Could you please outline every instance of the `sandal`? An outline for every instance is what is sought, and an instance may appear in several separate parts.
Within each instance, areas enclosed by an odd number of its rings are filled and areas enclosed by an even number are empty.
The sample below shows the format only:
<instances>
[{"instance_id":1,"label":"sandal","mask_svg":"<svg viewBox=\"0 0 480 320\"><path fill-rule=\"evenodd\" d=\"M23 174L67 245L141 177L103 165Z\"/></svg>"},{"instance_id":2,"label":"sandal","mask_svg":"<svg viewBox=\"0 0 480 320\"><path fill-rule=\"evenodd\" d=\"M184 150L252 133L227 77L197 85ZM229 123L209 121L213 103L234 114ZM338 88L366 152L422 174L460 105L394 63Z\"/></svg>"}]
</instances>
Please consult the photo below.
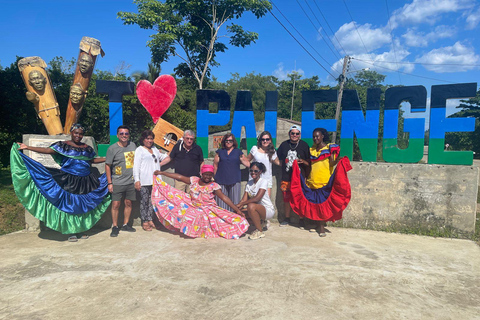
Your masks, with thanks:
<instances>
[{"instance_id":1,"label":"sandal","mask_svg":"<svg viewBox=\"0 0 480 320\"><path fill-rule=\"evenodd\" d=\"M147 221L142 223L142 227L144 231L152 231L152 227L151 227L149 222Z\"/></svg>"},{"instance_id":2,"label":"sandal","mask_svg":"<svg viewBox=\"0 0 480 320\"><path fill-rule=\"evenodd\" d=\"M322 233L320 233L319 236L322 237L326 237L326 233L324 232Z\"/></svg>"},{"instance_id":3,"label":"sandal","mask_svg":"<svg viewBox=\"0 0 480 320\"><path fill-rule=\"evenodd\" d=\"M76 236L78 237L76 238L84 240L89 239L89 236L84 234L80 234Z\"/></svg>"},{"instance_id":4,"label":"sandal","mask_svg":"<svg viewBox=\"0 0 480 320\"><path fill-rule=\"evenodd\" d=\"M149 224L152 229L155 229L156 227L154 222L152 221L154 220L151 220L147 222L149 223Z\"/></svg>"},{"instance_id":5,"label":"sandal","mask_svg":"<svg viewBox=\"0 0 480 320\"><path fill-rule=\"evenodd\" d=\"M68 242L77 242L78 240L77 236L75 235L68 237Z\"/></svg>"}]
</instances>

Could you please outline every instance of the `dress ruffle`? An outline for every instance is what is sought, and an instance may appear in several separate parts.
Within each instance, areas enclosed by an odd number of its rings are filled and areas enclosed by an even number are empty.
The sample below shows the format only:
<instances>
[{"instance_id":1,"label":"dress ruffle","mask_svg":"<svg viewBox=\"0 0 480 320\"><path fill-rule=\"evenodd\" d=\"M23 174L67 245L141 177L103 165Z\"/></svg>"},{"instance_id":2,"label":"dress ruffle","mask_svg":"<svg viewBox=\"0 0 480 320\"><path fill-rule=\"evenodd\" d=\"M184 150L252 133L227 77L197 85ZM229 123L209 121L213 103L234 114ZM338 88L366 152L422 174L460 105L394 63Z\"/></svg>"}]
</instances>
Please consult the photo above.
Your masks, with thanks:
<instances>
[{"instance_id":1,"label":"dress ruffle","mask_svg":"<svg viewBox=\"0 0 480 320\"><path fill-rule=\"evenodd\" d=\"M110 204L111 199L108 193L106 178L104 175L100 177L100 187L88 194L73 194L64 190L55 182L50 173L44 166L19 152L16 142L12 147L10 157L12 180L16 194L23 206L34 216L45 224L49 228L65 234L79 233L87 230L93 227L99 220Z\"/></svg>"},{"instance_id":2,"label":"dress ruffle","mask_svg":"<svg viewBox=\"0 0 480 320\"><path fill-rule=\"evenodd\" d=\"M294 212L301 216L312 220L323 221L335 221L341 219L343 211L347 206L351 197L351 189L347 174L352 168L347 157L343 157L339 161L327 185L320 189L311 189L306 186L304 179L298 168L298 164L294 163L293 167L291 183L291 191L292 197L290 203Z\"/></svg>"},{"instance_id":3,"label":"dress ruffle","mask_svg":"<svg viewBox=\"0 0 480 320\"><path fill-rule=\"evenodd\" d=\"M249 224L245 218L217 206L213 199L210 201L204 199L203 201L196 200L192 201L191 196L168 185L157 176L154 182L152 196L152 203L156 214L160 222L169 230L180 232L189 237L196 238L213 238L222 237L228 239L237 239L248 230Z\"/></svg>"}]
</instances>

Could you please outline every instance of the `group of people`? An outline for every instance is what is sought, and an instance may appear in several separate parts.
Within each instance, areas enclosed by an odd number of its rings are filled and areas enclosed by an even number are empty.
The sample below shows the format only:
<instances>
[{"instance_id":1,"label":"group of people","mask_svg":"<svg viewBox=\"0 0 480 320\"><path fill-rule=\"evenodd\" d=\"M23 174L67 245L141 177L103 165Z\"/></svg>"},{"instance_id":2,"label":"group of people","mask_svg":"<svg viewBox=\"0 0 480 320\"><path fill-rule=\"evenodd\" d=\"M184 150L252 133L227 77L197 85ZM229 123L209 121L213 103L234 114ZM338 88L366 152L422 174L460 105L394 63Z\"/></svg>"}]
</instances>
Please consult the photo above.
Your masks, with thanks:
<instances>
[{"instance_id":1,"label":"group of people","mask_svg":"<svg viewBox=\"0 0 480 320\"><path fill-rule=\"evenodd\" d=\"M334 182L334 169L339 161L339 147L335 144L328 144L328 132L324 129L315 129L311 148L301 138L301 128L295 125L289 129L289 138L275 151L271 134L266 130L258 136L257 143L246 156L239 148L234 135L229 133L224 136L214 158L213 165L204 164L203 150L195 142L195 133L188 129L169 154L162 153L154 145L155 134L150 130L142 131L138 147L131 141L129 127L121 125L117 130L118 141L109 147L105 158L97 158L92 148L81 141L86 130L80 124L73 124L71 131L71 140L54 143L48 148L33 147L20 143L12 148L11 159L13 180L16 193L27 210L52 229L71 235L69 241L88 238L82 233L94 226L111 203L112 226L111 237L117 237L120 231L135 232L135 228L129 225L133 202L140 194L140 211L143 230L150 231L157 227L154 222L158 221L169 230L193 237L237 239L247 232L251 223L256 229L248 236L253 240L263 238L275 211L271 198L272 181L272 163L281 166L281 183L285 212L285 218L279 226L289 226L292 209L300 216L300 228L305 228L307 219L315 221L311 230L319 229L320 236L325 236L325 221L335 221L345 206L338 212L328 213L322 211L339 211L324 203L333 189L340 190L340 201L336 191L336 203L348 203L350 188L339 188ZM18 151L29 150L41 153L51 154L60 165L61 169L47 168ZM241 183L241 164L249 168L249 179L242 196ZM105 162L105 174L101 175L90 169L90 164ZM124 220L120 227L117 221L122 200L124 205ZM175 173L162 171L162 167L172 161ZM163 181L162 176L175 179L174 188ZM305 201L311 203L311 213L304 212ZM312 198L311 194L321 194L320 200ZM340 183L341 187L348 183L348 179Z\"/></svg>"}]
</instances>

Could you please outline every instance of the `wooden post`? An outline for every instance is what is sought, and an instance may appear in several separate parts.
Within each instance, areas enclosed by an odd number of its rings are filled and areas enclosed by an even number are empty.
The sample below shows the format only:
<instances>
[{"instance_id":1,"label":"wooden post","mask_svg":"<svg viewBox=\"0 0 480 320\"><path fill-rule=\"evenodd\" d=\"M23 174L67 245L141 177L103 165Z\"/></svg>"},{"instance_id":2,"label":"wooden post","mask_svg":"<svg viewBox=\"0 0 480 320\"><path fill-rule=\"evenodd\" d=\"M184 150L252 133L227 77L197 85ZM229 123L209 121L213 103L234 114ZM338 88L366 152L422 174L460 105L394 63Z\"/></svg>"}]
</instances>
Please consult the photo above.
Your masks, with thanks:
<instances>
[{"instance_id":1,"label":"wooden post","mask_svg":"<svg viewBox=\"0 0 480 320\"><path fill-rule=\"evenodd\" d=\"M33 103L37 114L45 126L49 135L55 135L62 134L62 124L60 118L60 110L50 81L45 69L47 66L42 58L35 56L33 57L27 57L18 61L18 67L21 73L25 85L27 89L26 95L27 99Z\"/></svg>"},{"instance_id":2,"label":"wooden post","mask_svg":"<svg viewBox=\"0 0 480 320\"><path fill-rule=\"evenodd\" d=\"M331 143L336 143L336 139L338 128L338 122L340 113L341 103L343 95L343 91L345 79L345 75L347 70L348 63L350 59L350 57L345 55L342 73L340 76L340 85L338 97L337 102L335 117L336 123L336 129L334 133L333 131Z\"/></svg>"},{"instance_id":3,"label":"wooden post","mask_svg":"<svg viewBox=\"0 0 480 320\"><path fill-rule=\"evenodd\" d=\"M102 58L105 54L101 47L100 41L96 39L88 37L83 37L80 43L80 50L74 76L73 84L70 91L70 95L68 103L65 125L62 131L66 134L69 134L71 126L78 121L82 110L90 81L94 68L97 56L101 54Z\"/></svg>"}]
</instances>

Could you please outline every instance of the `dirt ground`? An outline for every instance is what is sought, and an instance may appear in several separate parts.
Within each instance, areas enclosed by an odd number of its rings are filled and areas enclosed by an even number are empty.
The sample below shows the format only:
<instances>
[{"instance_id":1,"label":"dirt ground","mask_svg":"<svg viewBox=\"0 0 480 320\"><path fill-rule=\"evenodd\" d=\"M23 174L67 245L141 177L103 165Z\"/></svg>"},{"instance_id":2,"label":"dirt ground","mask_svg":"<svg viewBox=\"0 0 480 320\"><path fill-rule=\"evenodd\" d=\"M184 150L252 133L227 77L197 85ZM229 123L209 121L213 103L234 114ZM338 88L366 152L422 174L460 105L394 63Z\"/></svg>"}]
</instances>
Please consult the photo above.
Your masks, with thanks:
<instances>
[{"instance_id":1,"label":"dirt ground","mask_svg":"<svg viewBox=\"0 0 480 320\"><path fill-rule=\"evenodd\" d=\"M119 238L109 238L109 231L93 231L89 239L71 243L65 241L66 237L53 232L29 233L19 232L0 236L0 319L436 319L480 319L480 248L472 241L396 234L340 228L331 228L326 238L293 227L281 228L275 223L263 239L252 241L244 237L237 241L220 239L188 239L162 231L127 233L120 233Z\"/></svg>"}]
</instances>

